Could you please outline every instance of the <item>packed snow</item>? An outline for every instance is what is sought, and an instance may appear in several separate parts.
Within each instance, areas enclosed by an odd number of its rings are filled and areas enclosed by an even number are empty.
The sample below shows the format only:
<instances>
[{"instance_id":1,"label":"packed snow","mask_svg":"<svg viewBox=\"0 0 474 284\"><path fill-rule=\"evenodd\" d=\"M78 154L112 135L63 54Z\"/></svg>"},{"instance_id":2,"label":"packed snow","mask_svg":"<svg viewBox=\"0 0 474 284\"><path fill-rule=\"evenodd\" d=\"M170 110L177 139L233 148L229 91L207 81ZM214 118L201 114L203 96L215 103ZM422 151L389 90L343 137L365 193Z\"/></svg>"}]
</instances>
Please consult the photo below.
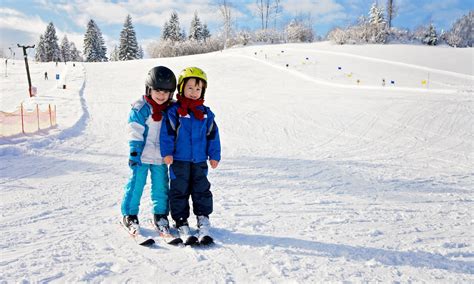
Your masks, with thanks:
<instances>
[{"instance_id":1,"label":"packed snow","mask_svg":"<svg viewBox=\"0 0 474 284\"><path fill-rule=\"evenodd\" d=\"M30 63L33 84L38 88L38 97L29 100L24 62L8 60L7 77L1 76L1 111L10 111L21 103L52 103L57 105L57 127L34 134L0 137L0 188L1 194L0 283L47 283L82 282L101 283L219 283L412 282L474 282L473 193L473 118L474 50L404 45L337 46L324 43L240 47L203 55L106 63ZM209 173L214 199L214 212L210 217L216 244L209 248L172 247L159 241L153 248L139 247L118 224L123 187L129 175L126 127L130 104L145 92L144 82L147 71L156 65L165 65L177 73L184 67L197 66L206 71L209 79L205 102L215 113L220 130L223 156L219 167ZM148 221L152 216L148 184L144 191L139 218L145 234L156 236ZM195 228L195 218L190 218L190 225ZM49 73L49 80L44 80L44 71Z\"/></svg>"}]
</instances>

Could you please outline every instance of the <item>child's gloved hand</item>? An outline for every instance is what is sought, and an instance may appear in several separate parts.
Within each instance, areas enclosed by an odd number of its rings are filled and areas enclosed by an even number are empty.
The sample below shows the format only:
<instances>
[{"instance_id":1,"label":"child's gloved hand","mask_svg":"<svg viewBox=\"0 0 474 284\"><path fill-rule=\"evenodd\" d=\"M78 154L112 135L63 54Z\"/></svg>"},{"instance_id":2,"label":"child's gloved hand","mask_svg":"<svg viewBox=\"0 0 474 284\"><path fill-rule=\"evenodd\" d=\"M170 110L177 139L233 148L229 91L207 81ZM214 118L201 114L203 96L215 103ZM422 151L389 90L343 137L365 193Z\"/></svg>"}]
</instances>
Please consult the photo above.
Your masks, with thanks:
<instances>
[{"instance_id":1,"label":"child's gloved hand","mask_svg":"<svg viewBox=\"0 0 474 284\"><path fill-rule=\"evenodd\" d=\"M129 166L130 168L134 168L136 166L140 166L142 165L141 160L141 153L133 152L131 152L129 158Z\"/></svg>"}]
</instances>

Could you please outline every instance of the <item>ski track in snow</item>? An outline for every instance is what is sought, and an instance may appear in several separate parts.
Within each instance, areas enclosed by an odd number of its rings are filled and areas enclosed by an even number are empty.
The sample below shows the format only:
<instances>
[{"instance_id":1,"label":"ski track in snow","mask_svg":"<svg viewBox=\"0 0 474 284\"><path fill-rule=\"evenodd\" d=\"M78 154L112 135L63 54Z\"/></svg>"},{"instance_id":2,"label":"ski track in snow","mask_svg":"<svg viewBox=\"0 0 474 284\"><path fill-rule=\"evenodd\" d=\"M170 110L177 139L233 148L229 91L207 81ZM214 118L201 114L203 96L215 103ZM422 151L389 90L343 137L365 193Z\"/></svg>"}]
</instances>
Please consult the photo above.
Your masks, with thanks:
<instances>
[{"instance_id":1,"label":"ski track in snow","mask_svg":"<svg viewBox=\"0 0 474 284\"><path fill-rule=\"evenodd\" d=\"M472 225L474 175L472 157L472 75L458 76L431 68L440 81L440 89L422 90L406 81L403 86L388 90L373 84L361 88L349 84L346 78L332 76L329 67L320 62L319 71L298 63L297 59L313 51L303 45L298 48L283 45L245 48L205 55L124 62L85 64L67 68L70 93L53 96L54 101L69 100L58 107L58 127L39 134L0 139L0 178L1 202L0 283L128 282L193 283L372 282L474 282L474 259ZM206 70L210 79L206 100L216 114L223 146L223 159L218 169L210 171L215 210L211 217L216 245L208 248L183 248L168 246L159 241L157 246L146 248L137 246L118 224L123 187L129 174L127 164L126 121L130 105L142 93L145 72L157 64L167 65L177 72L185 66L196 65ZM353 55L362 62L392 65L392 71L399 75L411 70L414 77L423 67ZM140 218L145 234L156 235L147 220L152 216L148 184L142 198ZM251 57L257 49L269 54L283 48L287 54L264 59ZM43 68L34 64L37 76L41 76ZM446 82L457 77L457 85L451 86ZM49 93L59 92L53 87L46 87ZM340 52L325 52L338 58ZM290 68L283 67L284 60L291 63ZM366 78L377 73L367 71ZM189 223L195 227L193 215Z\"/></svg>"}]
</instances>

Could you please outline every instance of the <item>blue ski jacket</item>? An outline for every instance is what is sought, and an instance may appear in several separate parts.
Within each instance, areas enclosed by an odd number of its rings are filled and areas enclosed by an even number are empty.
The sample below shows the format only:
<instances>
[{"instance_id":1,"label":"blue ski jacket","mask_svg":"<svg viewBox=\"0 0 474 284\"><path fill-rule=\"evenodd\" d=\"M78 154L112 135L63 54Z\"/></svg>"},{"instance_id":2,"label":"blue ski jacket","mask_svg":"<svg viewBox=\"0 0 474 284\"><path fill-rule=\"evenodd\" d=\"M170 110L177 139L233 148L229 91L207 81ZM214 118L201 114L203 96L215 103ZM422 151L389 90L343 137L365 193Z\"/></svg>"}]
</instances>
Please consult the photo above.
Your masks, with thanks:
<instances>
[{"instance_id":1,"label":"blue ski jacket","mask_svg":"<svg viewBox=\"0 0 474 284\"><path fill-rule=\"evenodd\" d=\"M153 111L151 105L142 97L132 104L132 109L130 112L128 120L128 130L130 153L135 152L139 154L142 163L145 163L159 165L163 163L160 151L159 137L163 119L159 121L154 121L152 118Z\"/></svg>"},{"instance_id":2,"label":"blue ski jacket","mask_svg":"<svg viewBox=\"0 0 474 284\"><path fill-rule=\"evenodd\" d=\"M215 160L220 161L221 157L221 150L218 126L214 120L215 116L208 106L198 106L198 108L204 112L204 120L198 120L190 110L186 116L179 115L177 111L179 103L175 102L167 110L161 130L160 137L160 148L162 157L172 155L174 160L191 162L196 163L203 162L207 160Z\"/></svg>"}]
</instances>

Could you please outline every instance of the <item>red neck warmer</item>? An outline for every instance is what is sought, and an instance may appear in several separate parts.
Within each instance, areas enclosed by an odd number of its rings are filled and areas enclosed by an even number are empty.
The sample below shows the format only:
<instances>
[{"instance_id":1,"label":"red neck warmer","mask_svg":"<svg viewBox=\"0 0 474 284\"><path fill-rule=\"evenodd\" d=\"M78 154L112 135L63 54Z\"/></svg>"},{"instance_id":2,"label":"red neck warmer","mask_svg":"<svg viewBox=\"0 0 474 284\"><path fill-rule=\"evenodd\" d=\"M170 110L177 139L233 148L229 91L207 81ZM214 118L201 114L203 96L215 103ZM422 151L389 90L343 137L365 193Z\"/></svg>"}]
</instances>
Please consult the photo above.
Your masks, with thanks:
<instances>
[{"instance_id":1,"label":"red neck warmer","mask_svg":"<svg viewBox=\"0 0 474 284\"><path fill-rule=\"evenodd\" d=\"M151 97L145 95L144 97L147 102L152 105L153 111L152 117L154 121L161 121L162 117L162 111L165 111L169 103L170 102L163 103L165 104L160 105L154 101Z\"/></svg>"},{"instance_id":2,"label":"red neck warmer","mask_svg":"<svg viewBox=\"0 0 474 284\"><path fill-rule=\"evenodd\" d=\"M204 101L205 100L194 100L186 98L184 95L178 95L177 97L179 104L180 102L180 107L178 108L178 112L181 116L185 116L188 114L188 110L192 111L195 117L199 120L203 120L204 118L204 112L196 108L199 106L203 105Z\"/></svg>"}]
</instances>

